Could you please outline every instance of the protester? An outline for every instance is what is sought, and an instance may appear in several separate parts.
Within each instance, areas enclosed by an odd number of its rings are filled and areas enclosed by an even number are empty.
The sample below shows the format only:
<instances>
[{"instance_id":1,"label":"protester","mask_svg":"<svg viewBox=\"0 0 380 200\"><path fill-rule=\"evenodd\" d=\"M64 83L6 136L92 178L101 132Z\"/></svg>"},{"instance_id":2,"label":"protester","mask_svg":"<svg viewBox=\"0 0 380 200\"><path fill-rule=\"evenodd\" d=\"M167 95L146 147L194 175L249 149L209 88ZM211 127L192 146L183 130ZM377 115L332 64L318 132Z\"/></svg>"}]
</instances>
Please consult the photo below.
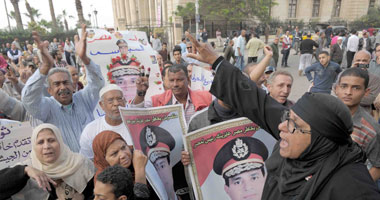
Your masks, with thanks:
<instances>
[{"instance_id":1,"label":"protester","mask_svg":"<svg viewBox=\"0 0 380 200\"><path fill-rule=\"evenodd\" d=\"M64 60L62 55L64 55L59 51L53 51L52 53L51 51L51 55L54 60L54 68L62 67L61 68L68 66L66 65L68 65L65 59Z\"/></svg>"},{"instance_id":2,"label":"protester","mask_svg":"<svg viewBox=\"0 0 380 200\"><path fill-rule=\"evenodd\" d=\"M317 93L325 93L330 94L332 89L332 86L335 81L338 74L342 71L340 67L337 63L330 61L330 57L328 52L327 51L323 51L319 53L319 62L313 64L305 69L305 73L308 80L312 85L311 84L310 92ZM312 77L311 72L314 72L314 77Z\"/></svg>"},{"instance_id":3,"label":"protester","mask_svg":"<svg viewBox=\"0 0 380 200\"><path fill-rule=\"evenodd\" d=\"M305 40L302 41L300 45L300 51L301 53L299 66L298 73L299 77L300 75L301 77L305 70L305 68L310 66L312 62L313 51L313 47L319 48L318 47L318 45L315 41L311 40L311 35L312 34L308 33Z\"/></svg>"},{"instance_id":4,"label":"protester","mask_svg":"<svg viewBox=\"0 0 380 200\"><path fill-rule=\"evenodd\" d=\"M201 34L202 41L203 43L207 43L208 41L208 34L206 28L204 28Z\"/></svg>"},{"instance_id":5,"label":"protester","mask_svg":"<svg viewBox=\"0 0 380 200\"><path fill-rule=\"evenodd\" d=\"M352 64L352 61L356 52L358 51L359 45L359 41L358 34L356 30L353 30L351 35L348 39L347 46L347 68L350 68Z\"/></svg>"},{"instance_id":6,"label":"protester","mask_svg":"<svg viewBox=\"0 0 380 200\"><path fill-rule=\"evenodd\" d=\"M244 29L241 30L241 34L236 40L236 42L234 41L236 45L235 49L234 47L235 53L235 60L236 58L235 66L241 70L242 72L244 68L244 61L246 42L245 38L246 34L246 30Z\"/></svg>"},{"instance_id":7,"label":"protester","mask_svg":"<svg viewBox=\"0 0 380 200\"><path fill-rule=\"evenodd\" d=\"M168 69L168 77L170 84L170 89L165 91L164 93L152 96L149 100L144 100L146 92L149 86L148 81L146 77L141 77L136 81L137 89L137 94L132 103L137 107L155 107L167 105L183 104L184 108L186 122L189 122L190 118L197 111L199 111L206 107L210 105L212 98L208 91L193 91L188 87L190 80L188 74L187 68L183 65L175 64Z\"/></svg>"},{"instance_id":8,"label":"protester","mask_svg":"<svg viewBox=\"0 0 380 200\"><path fill-rule=\"evenodd\" d=\"M336 85L335 92L337 96L350 110L352 117L353 121L354 129L351 135L353 141L359 144L363 149L369 162L369 172L373 180L376 181L380 178L380 159L378 155L380 151L380 126L373 118L373 117L360 106L361 99L365 96L369 94L370 90L369 91L368 85L369 79L368 72L359 68L351 68L346 70L340 75Z\"/></svg>"},{"instance_id":9,"label":"protester","mask_svg":"<svg viewBox=\"0 0 380 200\"><path fill-rule=\"evenodd\" d=\"M290 52L291 44L291 40L289 36L289 31L286 31L286 33L284 37L283 36L282 48L281 53L283 54L281 66L284 67L289 67L288 64L288 59Z\"/></svg>"},{"instance_id":10,"label":"protester","mask_svg":"<svg viewBox=\"0 0 380 200\"><path fill-rule=\"evenodd\" d=\"M292 35L293 35L293 45L292 45L294 49L297 52L293 55L298 55L298 54L300 50L300 44L302 39L302 35L300 31L299 30L298 26L296 26L296 27Z\"/></svg>"},{"instance_id":11,"label":"protester","mask_svg":"<svg viewBox=\"0 0 380 200\"><path fill-rule=\"evenodd\" d=\"M139 150L134 150L132 153L131 150L127 145L123 138L118 134L112 131L101 131L94 139L92 146L94 153L94 163L97 170L95 177L95 186L100 175L107 167L119 165L124 168L131 170L134 174L133 180L134 182L133 191L135 198L146 199L154 199L154 193L150 193L145 176L145 167L147 163L147 157Z\"/></svg>"},{"instance_id":12,"label":"protester","mask_svg":"<svg viewBox=\"0 0 380 200\"><path fill-rule=\"evenodd\" d=\"M87 68L87 77L88 85L81 91L73 94L74 90L70 74L67 69L61 68L50 69L53 65L53 59L49 55L46 46L41 42L38 34L34 31L33 36L38 46L41 51L43 62L41 66L28 81L23 90L22 97L22 101L26 110L35 118L47 123L51 123L57 126L62 132L63 141L68 145L73 152L79 152L80 147L79 143L80 135L84 127L90 122L94 120L93 111L99 99L98 93L104 84L104 80L101 74L100 67L96 65L86 56L86 26L82 25L82 36L79 41L76 36L76 50L79 56ZM46 80L48 84L47 90L52 97L46 97L43 94L46 89L45 84Z\"/></svg>"},{"instance_id":13,"label":"protester","mask_svg":"<svg viewBox=\"0 0 380 200\"><path fill-rule=\"evenodd\" d=\"M134 186L132 174L130 170L118 165L108 167L99 174L97 178L97 183L94 189L94 196L95 196L94 200L106 199L129 200L135 200L134 195Z\"/></svg>"},{"instance_id":14,"label":"protester","mask_svg":"<svg viewBox=\"0 0 380 200\"><path fill-rule=\"evenodd\" d=\"M128 130L122 121L122 117L119 110L119 107L126 107L126 101L123 95L122 89L118 86L114 84L110 84L100 89L99 95L100 99L99 104L105 114L104 116L98 118L86 125L80 137L80 153L88 158L93 159L94 155L93 154L92 145L93 141L97 134L103 131L108 130L113 131L121 135L128 145L133 145L132 140L130 134Z\"/></svg>"},{"instance_id":15,"label":"protester","mask_svg":"<svg viewBox=\"0 0 380 200\"><path fill-rule=\"evenodd\" d=\"M159 52L162 48L162 44L160 39L158 38L157 33L154 33L154 37L152 41L151 40L152 46L152 47L155 51Z\"/></svg>"},{"instance_id":16,"label":"protester","mask_svg":"<svg viewBox=\"0 0 380 200\"><path fill-rule=\"evenodd\" d=\"M277 71L273 73L272 73L267 80L267 86L269 94L271 97L281 104L289 108L293 105L294 105L294 102L288 99L289 95L290 95L293 82L293 78L291 74L289 72L285 71Z\"/></svg>"},{"instance_id":17,"label":"protester","mask_svg":"<svg viewBox=\"0 0 380 200\"><path fill-rule=\"evenodd\" d=\"M159 53L162 57L164 63L165 62L168 60L170 61L170 52L168 52L167 47L167 43L164 42L162 45L162 48L159 52Z\"/></svg>"},{"instance_id":18,"label":"protester","mask_svg":"<svg viewBox=\"0 0 380 200\"><path fill-rule=\"evenodd\" d=\"M277 68L277 66L279 58L279 46L278 48L279 41L279 37L275 37L274 41L273 42L270 46L273 52L274 66L276 70Z\"/></svg>"},{"instance_id":19,"label":"protester","mask_svg":"<svg viewBox=\"0 0 380 200\"><path fill-rule=\"evenodd\" d=\"M73 82L74 91L73 91L74 93L79 91L83 89L84 87L84 86L79 80L79 74L77 68L70 65L69 65L65 67L67 68L65 69L69 69L68 70L71 75L71 78Z\"/></svg>"},{"instance_id":20,"label":"protester","mask_svg":"<svg viewBox=\"0 0 380 200\"><path fill-rule=\"evenodd\" d=\"M372 111L372 105L375 99L380 92L380 77L377 76L369 72L369 82L368 87L370 91L369 94L363 97L360 104L367 112L371 113ZM367 71L368 69L369 63L371 59L371 56L369 52L365 50L361 50L355 54L352 67L358 67L362 69Z\"/></svg>"},{"instance_id":21,"label":"protester","mask_svg":"<svg viewBox=\"0 0 380 200\"><path fill-rule=\"evenodd\" d=\"M200 44L187 32L187 36L193 42L199 53L190 56L201 61L212 65L213 69L217 71L210 92L232 107L234 111L250 119L279 140L270 158L266 162L268 173L264 188L262 199L360 199L364 197L370 199L380 198L380 194L370 176L364 164L364 156L361 149L357 144L352 142L350 135L352 131L352 120L348 108L339 100L331 95L311 93L305 93L297 103L288 110L269 96L263 91L257 88L256 84L247 78L237 69L217 55L207 44ZM241 94L245 98L238 98Z\"/></svg>"},{"instance_id":22,"label":"protester","mask_svg":"<svg viewBox=\"0 0 380 200\"><path fill-rule=\"evenodd\" d=\"M373 74L380 77L380 45L376 45L375 51L375 55L374 59L371 60L369 66L369 70L368 68L369 73ZM380 33L379 34L380 36Z\"/></svg>"},{"instance_id":23,"label":"protester","mask_svg":"<svg viewBox=\"0 0 380 200\"><path fill-rule=\"evenodd\" d=\"M342 37L338 37L336 43L332 45L331 50L331 60L341 65L343 58L344 51L343 46L343 39Z\"/></svg>"},{"instance_id":24,"label":"protester","mask_svg":"<svg viewBox=\"0 0 380 200\"><path fill-rule=\"evenodd\" d=\"M55 126L51 124L41 124L33 130L33 133L31 137L32 149L29 159L28 159L22 163L37 169L43 172L52 180L57 184L53 187L52 187L50 192L41 189L33 179L30 179L24 188L15 195L15 198L30 199L45 199L49 198L62 199L91 199L93 194L93 178L95 173L95 169L93 163L79 154L73 152L64 144L60 130Z\"/></svg>"},{"instance_id":25,"label":"protester","mask_svg":"<svg viewBox=\"0 0 380 200\"><path fill-rule=\"evenodd\" d=\"M315 53L315 57L318 62L319 59L319 54L323 51L323 47L324 48L326 44L326 40L325 36L326 37L324 32L322 32L318 38L317 42L318 46L318 48L317 48Z\"/></svg>"},{"instance_id":26,"label":"protester","mask_svg":"<svg viewBox=\"0 0 380 200\"><path fill-rule=\"evenodd\" d=\"M165 66L163 70L161 71L161 75L163 83L163 87L165 91L170 89L171 88L169 79L168 75L168 71L171 65L169 66Z\"/></svg>"},{"instance_id":27,"label":"protester","mask_svg":"<svg viewBox=\"0 0 380 200\"><path fill-rule=\"evenodd\" d=\"M188 65L187 64L183 58L182 59L181 48L179 46L175 46L173 50L173 57L174 59L173 63L180 64L184 64Z\"/></svg>"},{"instance_id":28,"label":"protester","mask_svg":"<svg viewBox=\"0 0 380 200\"><path fill-rule=\"evenodd\" d=\"M73 43L68 39L70 38L66 38L65 44L64 47L65 56L67 64L72 66L76 66L75 59L75 48Z\"/></svg>"},{"instance_id":29,"label":"protester","mask_svg":"<svg viewBox=\"0 0 380 200\"><path fill-rule=\"evenodd\" d=\"M19 57L22 56L22 51L18 49L17 48L15 43L12 43L11 46L11 50L10 48L7 52L8 59L9 58L13 63L18 64L19 60Z\"/></svg>"},{"instance_id":30,"label":"protester","mask_svg":"<svg viewBox=\"0 0 380 200\"><path fill-rule=\"evenodd\" d=\"M229 62L231 62L231 58L235 59L234 58L234 51L233 47L234 45L234 41L232 40L230 40L227 47L226 48L224 52L224 58Z\"/></svg>"},{"instance_id":31,"label":"protester","mask_svg":"<svg viewBox=\"0 0 380 200\"><path fill-rule=\"evenodd\" d=\"M248 51L247 53L248 57L248 63L255 63L257 62L258 54L259 50L263 48L265 44L264 43L264 42L259 39L255 36L255 33L253 33L252 35L251 33L251 38L248 42L246 46L246 47Z\"/></svg>"}]
</instances>

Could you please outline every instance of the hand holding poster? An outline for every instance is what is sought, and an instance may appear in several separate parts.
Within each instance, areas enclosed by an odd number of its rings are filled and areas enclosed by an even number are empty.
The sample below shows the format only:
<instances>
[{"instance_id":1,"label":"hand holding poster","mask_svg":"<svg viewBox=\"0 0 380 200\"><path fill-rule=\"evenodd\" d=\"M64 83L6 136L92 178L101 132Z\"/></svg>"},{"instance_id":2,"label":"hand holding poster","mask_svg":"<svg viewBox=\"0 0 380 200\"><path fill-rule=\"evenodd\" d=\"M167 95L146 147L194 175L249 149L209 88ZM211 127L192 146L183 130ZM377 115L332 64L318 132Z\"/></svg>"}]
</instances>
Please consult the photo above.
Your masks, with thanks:
<instances>
[{"instance_id":1,"label":"hand holding poster","mask_svg":"<svg viewBox=\"0 0 380 200\"><path fill-rule=\"evenodd\" d=\"M168 199L173 200L178 199L179 191L183 190L183 185L175 181L178 179L173 179L173 174L177 174L176 172L177 168L181 165L180 161L183 144L182 136L186 134L186 124L182 105L178 104L176 105L151 108L127 108L129 109L120 108L121 115L124 123L127 127L131 136L133 142L134 148L142 151L148 158L148 162L146 169L147 178L150 183L156 192L160 199ZM185 180L181 176L180 179Z\"/></svg>"},{"instance_id":2,"label":"hand holding poster","mask_svg":"<svg viewBox=\"0 0 380 200\"><path fill-rule=\"evenodd\" d=\"M29 122L12 122L8 123L1 123L0 128L0 169L15 165L15 164L25 160L29 155L31 151L32 146L31 145L31 133L32 129Z\"/></svg>"},{"instance_id":3,"label":"hand holding poster","mask_svg":"<svg viewBox=\"0 0 380 200\"><path fill-rule=\"evenodd\" d=\"M261 198L266 176L265 160L269 157L276 141L274 138L251 121L245 118L238 118L203 128L188 134L183 138L186 142L185 147L189 153L191 158L191 168L189 165L189 170L195 195L200 199L236 200L245 199L256 200Z\"/></svg>"},{"instance_id":4,"label":"hand holding poster","mask_svg":"<svg viewBox=\"0 0 380 200\"><path fill-rule=\"evenodd\" d=\"M149 77L149 88L145 97L149 98L153 95L162 93L163 91L162 80L156 57L157 52L154 51L148 42L147 37L145 32L137 31L119 31L112 33L102 29L87 29L87 54L91 60L100 66L103 77L106 81L106 84L113 83L119 85L123 90L124 96L128 103L136 96L136 81L139 76L144 75ZM96 118L105 114L98 105L93 113ZM78 29L78 33L81 33L81 29Z\"/></svg>"}]
</instances>

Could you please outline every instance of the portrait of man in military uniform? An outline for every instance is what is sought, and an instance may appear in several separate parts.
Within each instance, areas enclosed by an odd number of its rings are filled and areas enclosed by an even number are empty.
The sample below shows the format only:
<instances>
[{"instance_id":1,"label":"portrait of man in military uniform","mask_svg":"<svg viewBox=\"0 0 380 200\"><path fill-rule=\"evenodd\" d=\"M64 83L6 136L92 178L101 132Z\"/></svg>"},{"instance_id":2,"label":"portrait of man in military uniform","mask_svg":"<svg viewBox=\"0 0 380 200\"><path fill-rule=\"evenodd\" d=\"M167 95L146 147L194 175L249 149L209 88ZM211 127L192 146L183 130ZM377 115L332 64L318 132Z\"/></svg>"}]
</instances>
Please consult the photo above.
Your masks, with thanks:
<instances>
[{"instance_id":1,"label":"portrait of man in military uniform","mask_svg":"<svg viewBox=\"0 0 380 200\"><path fill-rule=\"evenodd\" d=\"M213 163L213 169L216 174L222 176L225 182L224 190L230 198L232 200L260 200L261 198L264 185L266 178L266 172L264 163L268 156L268 151L263 142L255 138L249 137L239 137L227 142L218 152Z\"/></svg>"},{"instance_id":2,"label":"portrait of man in military uniform","mask_svg":"<svg viewBox=\"0 0 380 200\"><path fill-rule=\"evenodd\" d=\"M168 199L173 200L177 199L174 187L172 168L170 164L170 152L175 148L176 143L172 135L166 130L160 127L156 126L148 125L142 129L140 136L140 142L141 148L143 152L148 158L155 168L164 186L168 196Z\"/></svg>"}]
</instances>

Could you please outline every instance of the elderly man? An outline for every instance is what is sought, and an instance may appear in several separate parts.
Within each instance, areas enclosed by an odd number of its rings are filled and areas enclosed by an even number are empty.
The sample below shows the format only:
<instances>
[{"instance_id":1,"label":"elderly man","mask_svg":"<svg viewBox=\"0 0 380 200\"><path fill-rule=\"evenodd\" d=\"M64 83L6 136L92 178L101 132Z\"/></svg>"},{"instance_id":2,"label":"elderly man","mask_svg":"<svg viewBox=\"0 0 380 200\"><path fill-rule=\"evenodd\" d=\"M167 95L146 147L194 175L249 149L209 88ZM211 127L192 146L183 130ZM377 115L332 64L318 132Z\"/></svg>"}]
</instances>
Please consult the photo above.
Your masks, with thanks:
<instances>
[{"instance_id":1,"label":"elderly man","mask_svg":"<svg viewBox=\"0 0 380 200\"><path fill-rule=\"evenodd\" d=\"M330 57L328 52L327 51L323 51L318 54L319 62L315 63L305 69L305 73L308 80L312 83L312 88L311 86L310 92L317 93L325 93L330 94L332 89L332 86L336 79L337 75L341 72L341 68L340 67L337 63L333 62L330 61ZM311 76L311 72L314 72L314 77Z\"/></svg>"},{"instance_id":2,"label":"elderly man","mask_svg":"<svg viewBox=\"0 0 380 200\"><path fill-rule=\"evenodd\" d=\"M331 48L331 53L330 51L331 56L331 60L339 64L340 65L341 65L343 58L343 52L344 54L343 46L343 42L342 44L343 39L342 37L338 37L337 41L338 42L334 44Z\"/></svg>"},{"instance_id":3,"label":"elderly man","mask_svg":"<svg viewBox=\"0 0 380 200\"><path fill-rule=\"evenodd\" d=\"M50 123L56 125L62 131L62 135L65 145L66 143L73 152L79 152L80 148L79 142L80 136L85 126L90 122L94 120L93 112L99 99L98 93L105 83L101 73L100 67L90 60L86 54L86 40L87 34L85 25L82 25L82 35L80 41L76 35L76 52L86 66L88 84L82 91L73 94L74 90L70 73L66 68L57 68L51 69L54 62L48 51L47 47L41 42L40 37L35 31L33 37L41 52L43 62L41 66L27 82L23 90L22 101L27 111L34 117L46 123ZM48 91L51 97L47 97L42 94L46 90L45 83L48 82Z\"/></svg>"},{"instance_id":4,"label":"elderly man","mask_svg":"<svg viewBox=\"0 0 380 200\"><path fill-rule=\"evenodd\" d=\"M122 119L119 111L119 107L126 107L126 101L123 95L122 89L118 86L114 84L109 84L101 89L99 93L100 100L99 104L105 113L105 115L87 124L82 133L80 137L80 153L90 159L93 159L94 155L92 148L92 143L96 135L100 133L105 130L113 131L121 135L128 145L132 145L132 140L126 126L122 123Z\"/></svg>"},{"instance_id":5,"label":"elderly man","mask_svg":"<svg viewBox=\"0 0 380 200\"><path fill-rule=\"evenodd\" d=\"M209 45L199 43L188 32L186 34L200 53L188 55L210 65L217 72L210 91L242 116L247 117L279 140L271 156L266 162L268 171L267 179L265 183L262 199L360 199L364 196L368 199L379 199L380 195L364 163L364 157L361 148L354 144L350 136L353 127L350 113L347 107L338 99L328 94L310 93L305 93L290 110L273 99L260 89L237 69L215 53Z\"/></svg>"},{"instance_id":6,"label":"elderly man","mask_svg":"<svg viewBox=\"0 0 380 200\"><path fill-rule=\"evenodd\" d=\"M360 104L364 109L370 113L371 113L372 108L371 107L377 96L380 92L380 77L373 74L369 72L369 82L368 87L370 91L368 95L364 96L361 101ZM368 69L371 56L369 52L365 50L361 50L356 53L354 57L352 67L358 67L362 69L367 71Z\"/></svg>"},{"instance_id":7,"label":"elderly man","mask_svg":"<svg viewBox=\"0 0 380 200\"><path fill-rule=\"evenodd\" d=\"M22 51L18 49L17 50L16 44L12 42L11 47L11 48L7 53L7 55L11 61L15 63L16 64L18 64L19 61L19 57L22 56Z\"/></svg>"},{"instance_id":8,"label":"elderly man","mask_svg":"<svg viewBox=\"0 0 380 200\"><path fill-rule=\"evenodd\" d=\"M66 70L67 68L69 72L70 72L73 83L74 91L72 92L77 92L82 89L83 89L84 86L83 85L79 80L79 74L77 68L73 66L69 65L67 67L66 65Z\"/></svg>"},{"instance_id":9,"label":"elderly man","mask_svg":"<svg viewBox=\"0 0 380 200\"><path fill-rule=\"evenodd\" d=\"M341 74L337 82L335 92L337 96L350 110L352 117L354 126L354 130L351 135L353 141L357 143L362 147L366 154L367 158L369 162L369 171L374 181L378 180L380 177L380 158L378 155L380 151L379 139L380 135L380 127L378 123L374 120L372 116L368 113L360 106L360 102L363 97L369 94L370 91L368 87L369 77L367 71L355 67L346 70Z\"/></svg>"}]
</instances>

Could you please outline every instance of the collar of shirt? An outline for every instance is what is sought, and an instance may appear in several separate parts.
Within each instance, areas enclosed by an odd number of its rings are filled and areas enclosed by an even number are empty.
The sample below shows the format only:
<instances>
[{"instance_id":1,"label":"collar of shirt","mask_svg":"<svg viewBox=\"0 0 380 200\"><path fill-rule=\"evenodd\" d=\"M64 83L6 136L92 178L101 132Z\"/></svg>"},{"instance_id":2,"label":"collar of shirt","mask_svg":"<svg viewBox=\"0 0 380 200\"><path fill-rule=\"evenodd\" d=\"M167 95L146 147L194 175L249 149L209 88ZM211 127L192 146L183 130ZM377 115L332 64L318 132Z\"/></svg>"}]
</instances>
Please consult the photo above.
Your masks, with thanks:
<instances>
[{"instance_id":1,"label":"collar of shirt","mask_svg":"<svg viewBox=\"0 0 380 200\"><path fill-rule=\"evenodd\" d=\"M172 98L172 105L179 104L181 103L178 101L174 95L173 93ZM188 93L187 97L187 101L185 102L187 102L185 106L186 109L188 107L191 102L192 104L191 98L190 100L190 96Z\"/></svg>"},{"instance_id":2,"label":"collar of shirt","mask_svg":"<svg viewBox=\"0 0 380 200\"><path fill-rule=\"evenodd\" d=\"M72 110L75 105L74 101L74 97L72 97L72 103L68 105L63 105L59 102L52 96L50 97L53 98L57 104L58 104L61 109L67 111Z\"/></svg>"}]
</instances>

